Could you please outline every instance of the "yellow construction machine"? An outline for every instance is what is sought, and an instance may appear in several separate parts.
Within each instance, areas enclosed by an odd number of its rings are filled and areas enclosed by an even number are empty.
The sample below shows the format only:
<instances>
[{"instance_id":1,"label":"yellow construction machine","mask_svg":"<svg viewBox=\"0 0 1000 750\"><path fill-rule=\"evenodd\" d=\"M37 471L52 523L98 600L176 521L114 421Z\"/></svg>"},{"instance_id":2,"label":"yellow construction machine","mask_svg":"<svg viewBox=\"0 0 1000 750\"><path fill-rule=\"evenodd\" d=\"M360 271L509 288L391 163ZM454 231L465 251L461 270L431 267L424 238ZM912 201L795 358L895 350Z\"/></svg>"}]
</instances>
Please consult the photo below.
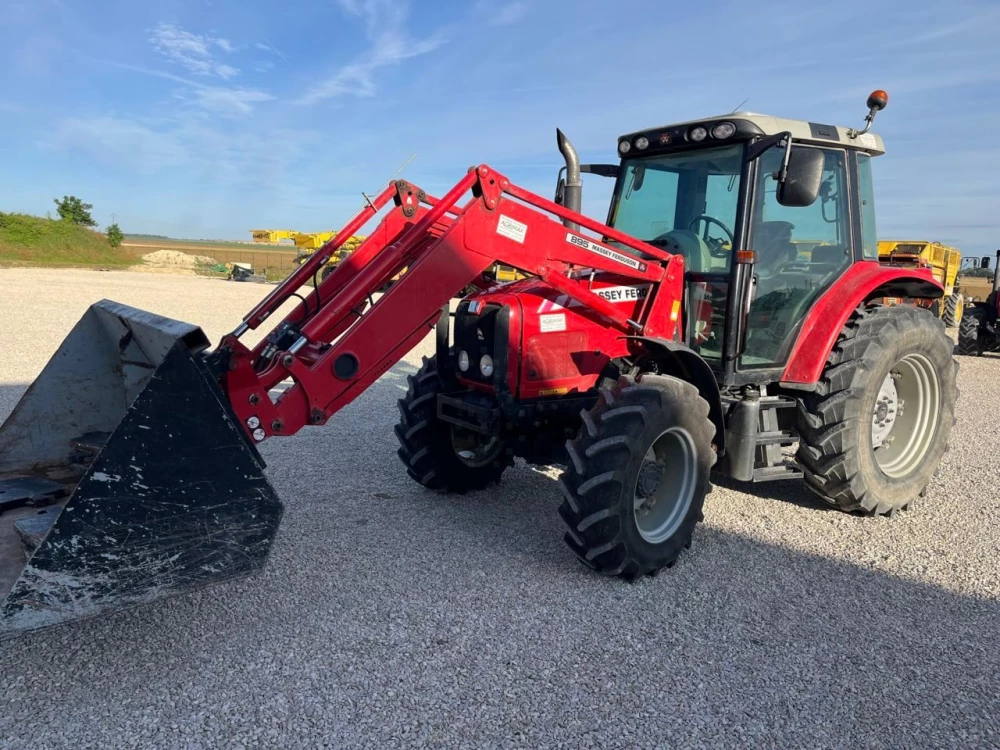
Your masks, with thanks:
<instances>
[{"instance_id":1,"label":"yellow construction machine","mask_svg":"<svg viewBox=\"0 0 1000 750\"><path fill-rule=\"evenodd\" d=\"M298 250L295 260L297 265L302 265L319 249L335 237L337 233L333 231L309 234L301 234L294 239ZM350 255L366 238L360 235L353 235L329 258L320 275L321 280L326 278L340 262Z\"/></svg>"},{"instance_id":2,"label":"yellow construction machine","mask_svg":"<svg viewBox=\"0 0 1000 750\"><path fill-rule=\"evenodd\" d=\"M959 327L964 310L965 300L957 280L962 264L962 255L957 249L935 241L921 240L879 240L878 245L879 258L882 263L889 265L911 267L930 267L935 277L944 287L944 296L933 303L932 309L947 327Z\"/></svg>"},{"instance_id":3,"label":"yellow construction machine","mask_svg":"<svg viewBox=\"0 0 1000 750\"><path fill-rule=\"evenodd\" d=\"M256 229L251 230L252 241L257 244L278 244L283 240L295 240L301 233L294 230Z\"/></svg>"}]
</instances>

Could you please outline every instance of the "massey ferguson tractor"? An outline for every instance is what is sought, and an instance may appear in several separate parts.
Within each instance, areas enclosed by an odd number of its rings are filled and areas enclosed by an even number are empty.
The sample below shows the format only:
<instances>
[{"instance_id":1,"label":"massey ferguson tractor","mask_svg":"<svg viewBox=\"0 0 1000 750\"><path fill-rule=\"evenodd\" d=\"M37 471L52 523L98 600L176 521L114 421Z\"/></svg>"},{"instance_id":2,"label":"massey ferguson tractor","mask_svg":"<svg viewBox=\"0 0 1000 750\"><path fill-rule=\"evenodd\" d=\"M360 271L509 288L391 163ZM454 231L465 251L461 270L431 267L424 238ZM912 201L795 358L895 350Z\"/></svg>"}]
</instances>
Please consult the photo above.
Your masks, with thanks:
<instances>
[{"instance_id":1,"label":"massey ferguson tractor","mask_svg":"<svg viewBox=\"0 0 1000 750\"><path fill-rule=\"evenodd\" d=\"M580 561L599 573L633 580L670 567L690 544L715 473L748 482L799 478L833 508L866 514L895 514L924 493L946 448L953 425L957 366L943 325L926 306L944 293L930 270L879 264L870 161L884 151L881 139L867 131L888 97L875 91L863 130L740 112L643 130L619 138L617 165L581 165L569 140L557 132L566 170L553 201L527 191L490 166L473 167L445 196L434 197L409 182L394 181L212 347L200 328L106 300L92 304L0 429L0 587L4 630L24 631L132 606L258 571L265 565L284 509L264 474L258 444L322 426L434 331L437 350L409 380L409 390L399 402L398 455L410 478L440 493L489 490L515 460L566 467L559 484L566 543ZM613 177L616 183L605 224L580 214L583 172ZM382 223L323 280L315 281L341 244L379 214ZM498 263L517 268L526 278L502 284L482 276ZM372 294L405 267L409 270L380 297ZM453 294L471 284L478 290L450 306ZM255 346L241 339L268 323Z\"/></svg>"},{"instance_id":2,"label":"massey ferguson tractor","mask_svg":"<svg viewBox=\"0 0 1000 750\"><path fill-rule=\"evenodd\" d=\"M982 356L984 352L1000 351L1000 250L997 250L991 291L984 301L974 302L971 307L967 307L959 328L958 345L958 353L963 355ZM988 255L982 259L984 264L988 262Z\"/></svg>"}]
</instances>

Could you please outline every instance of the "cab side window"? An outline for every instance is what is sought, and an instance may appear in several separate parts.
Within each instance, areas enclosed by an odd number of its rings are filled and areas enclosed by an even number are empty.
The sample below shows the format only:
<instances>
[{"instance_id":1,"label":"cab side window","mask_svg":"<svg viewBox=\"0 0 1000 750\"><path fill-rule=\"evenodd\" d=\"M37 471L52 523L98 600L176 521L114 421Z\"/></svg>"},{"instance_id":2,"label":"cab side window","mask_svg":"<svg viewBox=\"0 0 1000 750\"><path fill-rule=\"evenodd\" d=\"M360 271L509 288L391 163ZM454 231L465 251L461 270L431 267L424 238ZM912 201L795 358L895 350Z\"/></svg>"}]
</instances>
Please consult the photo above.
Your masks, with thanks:
<instances>
[{"instance_id":1,"label":"cab side window","mask_svg":"<svg viewBox=\"0 0 1000 750\"><path fill-rule=\"evenodd\" d=\"M802 207L783 206L777 202L777 184L773 175L780 167L784 150L774 147L762 156L759 164L757 204L754 208L749 247L756 251L755 288L751 302L747 344L741 363L744 368L781 365L787 358L797 325L805 316L815 301L845 270L852 258L846 155L842 150L824 149L825 162L819 198L811 205Z\"/></svg>"},{"instance_id":2,"label":"cab side window","mask_svg":"<svg viewBox=\"0 0 1000 750\"><path fill-rule=\"evenodd\" d=\"M874 203L874 195L871 158L868 154L857 154L859 182L860 213L862 232L862 257L867 260L879 260Z\"/></svg>"},{"instance_id":3,"label":"cab side window","mask_svg":"<svg viewBox=\"0 0 1000 750\"><path fill-rule=\"evenodd\" d=\"M765 267L788 261L816 261L812 256L813 249L837 247L843 252L850 249L850 219L847 208L846 156L842 151L826 151L820 196L812 205L804 207L786 207L777 202L777 184L772 175L781 167L782 149L771 149L761 159L760 171L764 173L762 210L755 216L752 247L758 252L758 262ZM819 255L831 260L835 252L820 250ZM791 257L791 249L784 243L792 243L796 255Z\"/></svg>"}]
</instances>

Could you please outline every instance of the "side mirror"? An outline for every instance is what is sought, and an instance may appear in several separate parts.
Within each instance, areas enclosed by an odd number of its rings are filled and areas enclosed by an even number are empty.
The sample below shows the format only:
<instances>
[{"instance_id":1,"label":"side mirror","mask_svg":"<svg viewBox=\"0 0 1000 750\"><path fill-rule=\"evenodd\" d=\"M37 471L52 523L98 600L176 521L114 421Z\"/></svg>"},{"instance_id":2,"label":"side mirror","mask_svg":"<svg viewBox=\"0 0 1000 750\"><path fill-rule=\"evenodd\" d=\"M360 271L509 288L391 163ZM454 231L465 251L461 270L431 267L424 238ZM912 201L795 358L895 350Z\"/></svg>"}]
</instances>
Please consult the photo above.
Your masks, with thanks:
<instances>
[{"instance_id":1,"label":"side mirror","mask_svg":"<svg viewBox=\"0 0 1000 750\"><path fill-rule=\"evenodd\" d=\"M559 169L557 177L557 182L554 195L554 202L558 205L564 205L565 195L566 181L565 179L566 167L564 166Z\"/></svg>"},{"instance_id":2,"label":"side mirror","mask_svg":"<svg viewBox=\"0 0 1000 750\"><path fill-rule=\"evenodd\" d=\"M646 171L646 166L642 163L637 163L634 168L633 174L632 191L636 192L640 190L643 184Z\"/></svg>"},{"instance_id":3,"label":"side mirror","mask_svg":"<svg viewBox=\"0 0 1000 750\"><path fill-rule=\"evenodd\" d=\"M783 181L779 182L777 189L777 200L782 206L797 207L805 207L813 204L819 196L825 162L824 152L818 149L797 147L791 149Z\"/></svg>"},{"instance_id":4,"label":"side mirror","mask_svg":"<svg viewBox=\"0 0 1000 750\"><path fill-rule=\"evenodd\" d=\"M982 256L980 263L980 268L985 269L989 268L990 264L990 256Z\"/></svg>"},{"instance_id":5,"label":"side mirror","mask_svg":"<svg viewBox=\"0 0 1000 750\"><path fill-rule=\"evenodd\" d=\"M580 169L581 173L590 173L609 178L616 179L619 172L619 165L615 164L581 164Z\"/></svg>"},{"instance_id":6,"label":"side mirror","mask_svg":"<svg viewBox=\"0 0 1000 750\"><path fill-rule=\"evenodd\" d=\"M557 181L554 197L554 202L558 205L563 205L565 196L565 189L566 185L564 177L559 177Z\"/></svg>"}]
</instances>

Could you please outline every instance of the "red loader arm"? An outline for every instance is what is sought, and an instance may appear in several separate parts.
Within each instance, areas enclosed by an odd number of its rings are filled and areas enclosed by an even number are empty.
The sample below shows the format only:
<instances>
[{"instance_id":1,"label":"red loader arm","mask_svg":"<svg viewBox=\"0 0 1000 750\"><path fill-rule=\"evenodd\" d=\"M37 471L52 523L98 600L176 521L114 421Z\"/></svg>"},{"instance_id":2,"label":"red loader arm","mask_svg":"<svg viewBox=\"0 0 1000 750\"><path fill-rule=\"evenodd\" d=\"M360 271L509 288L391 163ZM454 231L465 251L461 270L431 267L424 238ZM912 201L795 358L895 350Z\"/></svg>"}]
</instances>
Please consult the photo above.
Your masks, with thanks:
<instances>
[{"instance_id":1,"label":"red loader arm","mask_svg":"<svg viewBox=\"0 0 1000 750\"><path fill-rule=\"evenodd\" d=\"M423 339L454 295L498 261L539 277L624 333L672 339L676 330L683 284L683 260L511 184L507 178L484 165L473 169L440 200L403 181L391 184L325 245L250 312L240 327L221 341L212 359L222 371L221 383L241 423L257 443L271 436L289 436L308 424L319 425L359 395ZM249 329L255 329L312 278L343 242L391 202L395 205L372 234L251 351L237 339ZM570 275L574 268L602 270L652 283L653 289L635 321ZM655 261L623 253L566 228L552 216L574 223ZM370 296L404 268L408 271L373 305ZM289 378L293 383L272 402L268 392ZM471 190L472 198L460 206L460 202Z\"/></svg>"}]
</instances>

